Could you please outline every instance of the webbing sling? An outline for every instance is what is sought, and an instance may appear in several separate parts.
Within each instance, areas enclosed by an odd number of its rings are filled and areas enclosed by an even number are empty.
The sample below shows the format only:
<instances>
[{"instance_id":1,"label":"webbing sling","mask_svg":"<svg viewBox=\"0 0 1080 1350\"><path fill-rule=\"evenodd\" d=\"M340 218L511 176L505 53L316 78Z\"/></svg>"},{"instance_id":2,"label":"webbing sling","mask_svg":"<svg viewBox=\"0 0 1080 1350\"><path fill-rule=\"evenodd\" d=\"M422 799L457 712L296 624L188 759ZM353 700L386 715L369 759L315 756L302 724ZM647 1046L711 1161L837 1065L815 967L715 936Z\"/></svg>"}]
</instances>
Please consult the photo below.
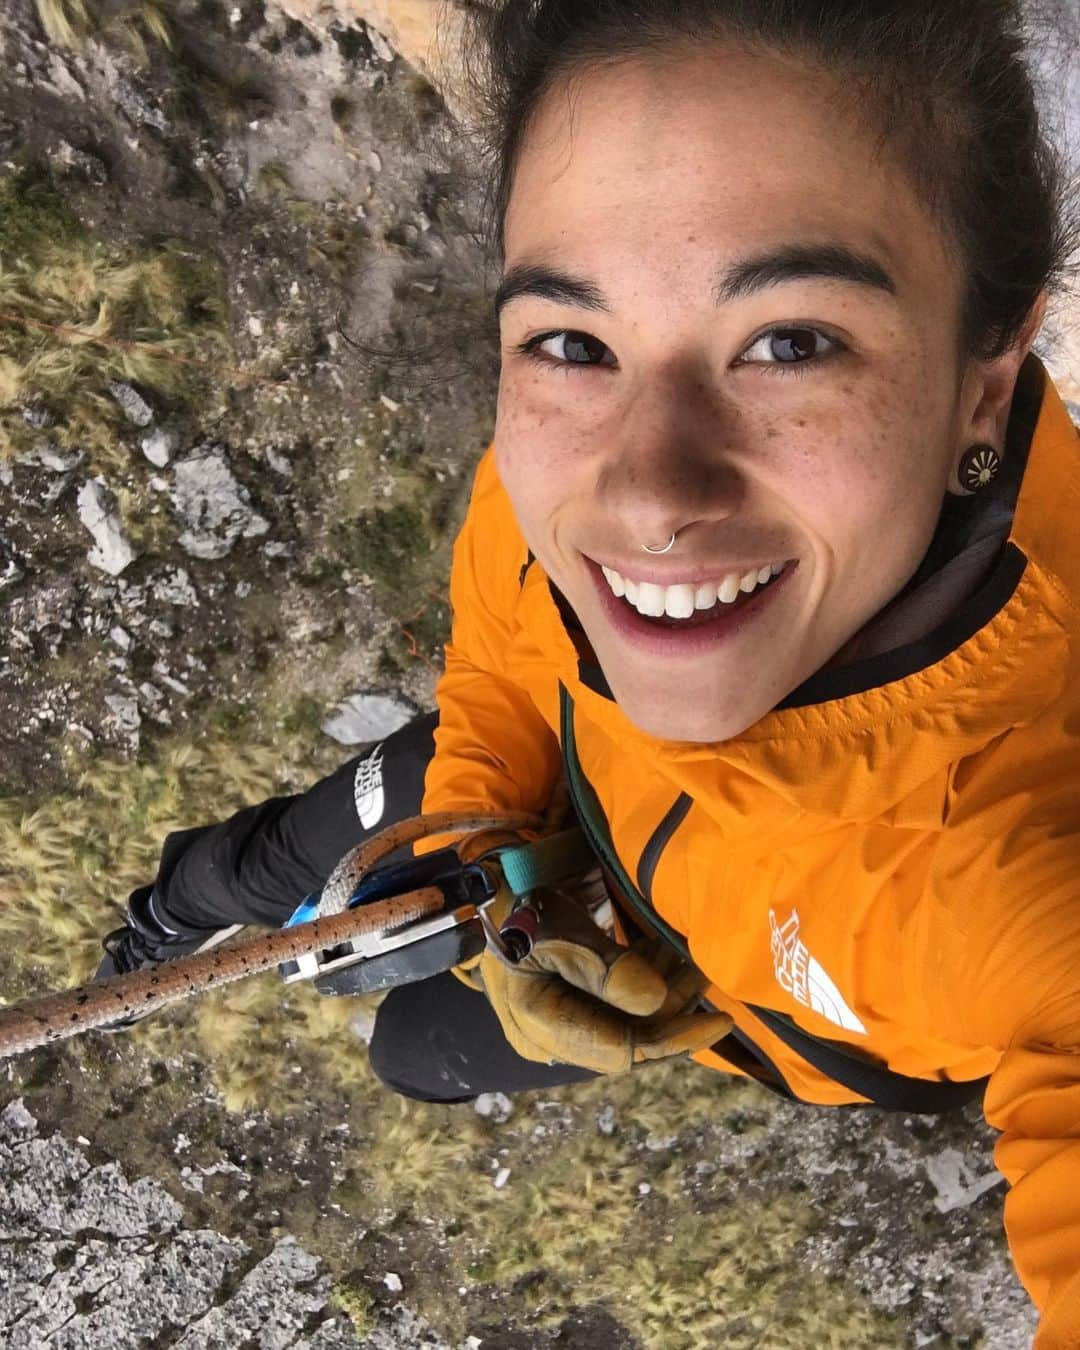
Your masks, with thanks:
<instances>
[{"instance_id":1,"label":"webbing sling","mask_svg":"<svg viewBox=\"0 0 1080 1350\"><path fill-rule=\"evenodd\" d=\"M804 1031L783 1013L748 1003L743 1005L768 1027L770 1031L822 1073L884 1110L918 1114L936 1114L956 1109L982 1098L988 1079L960 1081L934 1081L904 1075L864 1061L836 1043ZM684 937L663 920L630 879L616 854L603 809L578 760L574 727L574 704L564 685L560 685L562 751L572 803L593 851L616 880L620 892L648 930L654 931L675 947L684 960L693 964ZM768 1056L740 1029L737 1040L758 1059L767 1080L777 1073Z\"/></svg>"}]
</instances>

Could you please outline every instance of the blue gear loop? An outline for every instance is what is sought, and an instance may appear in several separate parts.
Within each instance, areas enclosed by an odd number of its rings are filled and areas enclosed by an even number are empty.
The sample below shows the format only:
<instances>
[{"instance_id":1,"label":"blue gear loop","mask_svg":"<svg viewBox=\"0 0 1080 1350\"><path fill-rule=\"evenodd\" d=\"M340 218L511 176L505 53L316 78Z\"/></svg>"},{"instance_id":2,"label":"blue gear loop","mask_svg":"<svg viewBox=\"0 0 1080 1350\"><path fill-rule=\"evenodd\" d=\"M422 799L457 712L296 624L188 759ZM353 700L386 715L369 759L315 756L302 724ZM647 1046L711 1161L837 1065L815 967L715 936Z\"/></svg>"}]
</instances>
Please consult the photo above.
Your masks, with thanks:
<instances>
[{"instance_id":1,"label":"blue gear loop","mask_svg":"<svg viewBox=\"0 0 1080 1350\"><path fill-rule=\"evenodd\" d=\"M641 546L643 550L651 554L665 554L671 550L675 543L677 532L671 536L669 544L664 548L656 549L643 545Z\"/></svg>"}]
</instances>

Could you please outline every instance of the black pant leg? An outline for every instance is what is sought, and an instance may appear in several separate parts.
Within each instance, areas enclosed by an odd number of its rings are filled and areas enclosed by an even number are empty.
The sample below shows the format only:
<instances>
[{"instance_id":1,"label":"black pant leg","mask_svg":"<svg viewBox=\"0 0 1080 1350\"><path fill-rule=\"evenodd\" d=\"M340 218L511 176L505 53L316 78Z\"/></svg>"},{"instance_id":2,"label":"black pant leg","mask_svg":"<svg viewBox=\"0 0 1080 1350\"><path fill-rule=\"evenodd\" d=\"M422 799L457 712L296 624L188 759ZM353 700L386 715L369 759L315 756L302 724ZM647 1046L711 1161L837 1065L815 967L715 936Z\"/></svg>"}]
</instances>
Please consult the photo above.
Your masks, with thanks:
<instances>
[{"instance_id":1,"label":"black pant leg","mask_svg":"<svg viewBox=\"0 0 1080 1350\"><path fill-rule=\"evenodd\" d=\"M586 1069L564 1064L547 1065L522 1058L511 1047L487 998L447 972L417 983L392 989L377 1011L369 1052L372 1069L384 1084L402 1095L422 1101L452 1103L472 1101L480 1092L501 1091L507 1094L589 1080L600 1075Z\"/></svg>"},{"instance_id":2,"label":"black pant leg","mask_svg":"<svg viewBox=\"0 0 1080 1350\"><path fill-rule=\"evenodd\" d=\"M389 825L420 813L426 768L433 754L437 711L418 718L374 746L370 746L303 793L273 799L241 810L222 823L176 832L166 838L155 886L156 898L167 922L181 929L215 929L238 923L280 927L307 896L320 890L341 858L352 848Z\"/></svg>"}]
</instances>

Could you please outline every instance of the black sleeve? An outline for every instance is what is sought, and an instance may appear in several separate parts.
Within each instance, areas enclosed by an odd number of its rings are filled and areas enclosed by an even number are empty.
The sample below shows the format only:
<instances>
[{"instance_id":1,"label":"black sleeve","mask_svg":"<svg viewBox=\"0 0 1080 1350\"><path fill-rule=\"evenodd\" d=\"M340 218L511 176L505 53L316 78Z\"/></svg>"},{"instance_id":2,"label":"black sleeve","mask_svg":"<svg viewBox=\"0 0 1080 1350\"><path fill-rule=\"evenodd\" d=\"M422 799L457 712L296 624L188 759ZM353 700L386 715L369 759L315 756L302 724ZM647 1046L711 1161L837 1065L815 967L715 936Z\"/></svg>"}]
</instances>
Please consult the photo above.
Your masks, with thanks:
<instances>
[{"instance_id":1,"label":"black sleeve","mask_svg":"<svg viewBox=\"0 0 1080 1350\"><path fill-rule=\"evenodd\" d=\"M224 822L173 832L165 839L154 889L163 918L180 928L215 929L238 923L280 927L307 895L320 890L340 859L357 844L391 824L420 812L424 774L433 751L437 712L420 717L375 746L367 748L301 794L273 798L241 810Z\"/></svg>"}]
</instances>

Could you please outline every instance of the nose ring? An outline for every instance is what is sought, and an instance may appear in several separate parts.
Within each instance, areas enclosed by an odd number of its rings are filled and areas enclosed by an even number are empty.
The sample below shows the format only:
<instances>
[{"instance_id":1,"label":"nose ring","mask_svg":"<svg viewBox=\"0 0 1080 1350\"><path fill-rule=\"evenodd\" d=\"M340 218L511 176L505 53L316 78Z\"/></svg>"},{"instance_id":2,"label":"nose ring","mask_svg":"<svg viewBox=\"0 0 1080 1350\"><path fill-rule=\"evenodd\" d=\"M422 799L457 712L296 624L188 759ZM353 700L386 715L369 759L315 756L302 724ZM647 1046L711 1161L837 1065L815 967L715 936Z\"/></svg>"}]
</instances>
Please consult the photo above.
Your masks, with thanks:
<instances>
[{"instance_id":1,"label":"nose ring","mask_svg":"<svg viewBox=\"0 0 1080 1350\"><path fill-rule=\"evenodd\" d=\"M651 554L666 554L671 550L675 543L677 532L672 535L669 543L666 547L657 549L644 545L641 546L643 550Z\"/></svg>"}]
</instances>

